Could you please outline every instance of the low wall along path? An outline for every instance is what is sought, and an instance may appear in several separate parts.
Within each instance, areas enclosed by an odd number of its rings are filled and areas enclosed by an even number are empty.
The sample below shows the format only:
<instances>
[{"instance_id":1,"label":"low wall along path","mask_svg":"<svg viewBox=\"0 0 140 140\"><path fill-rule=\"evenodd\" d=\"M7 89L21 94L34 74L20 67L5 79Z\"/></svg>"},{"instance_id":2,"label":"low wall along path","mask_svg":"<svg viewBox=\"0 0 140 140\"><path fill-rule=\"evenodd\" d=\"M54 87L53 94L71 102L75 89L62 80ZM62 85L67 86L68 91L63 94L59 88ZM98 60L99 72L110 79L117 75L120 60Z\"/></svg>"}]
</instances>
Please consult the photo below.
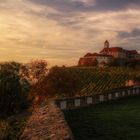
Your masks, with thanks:
<instances>
[{"instance_id":1,"label":"low wall along path","mask_svg":"<svg viewBox=\"0 0 140 140\"><path fill-rule=\"evenodd\" d=\"M105 93L95 95L91 96L80 97L69 99L64 99L56 100L55 102L58 107L62 110L72 109L81 107L99 103L108 101L113 100L120 98L129 96L136 95L140 94L140 87L133 87L135 88L120 89L112 91L109 91Z\"/></svg>"}]
</instances>

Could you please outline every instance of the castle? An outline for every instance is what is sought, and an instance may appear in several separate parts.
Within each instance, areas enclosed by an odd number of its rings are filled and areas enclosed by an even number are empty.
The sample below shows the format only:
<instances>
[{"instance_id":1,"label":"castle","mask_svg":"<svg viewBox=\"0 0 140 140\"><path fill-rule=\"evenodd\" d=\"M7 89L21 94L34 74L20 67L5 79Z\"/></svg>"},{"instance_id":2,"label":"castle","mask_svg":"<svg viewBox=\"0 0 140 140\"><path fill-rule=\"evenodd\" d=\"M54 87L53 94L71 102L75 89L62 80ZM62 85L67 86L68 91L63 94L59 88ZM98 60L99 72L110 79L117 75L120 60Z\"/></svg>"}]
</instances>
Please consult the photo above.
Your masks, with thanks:
<instances>
[{"instance_id":1,"label":"castle","mask_svg":"<svg viewBox=\"0 0 140 140\"><path fill-rule=\"evenodd\" d=\"M97 65L99 66L103 66L111 64L114 60L119 60L120 65L121 64L128 63L138 62L139 64L140 60L140 54L135 50L128 50L124 49L121 47L110 47L110 44L108 40L107 39L104 43L104 48L98 53L88 53L83 57L81 57L78 63L79 66L93 66Z\"/></svg>"}]
</instances>

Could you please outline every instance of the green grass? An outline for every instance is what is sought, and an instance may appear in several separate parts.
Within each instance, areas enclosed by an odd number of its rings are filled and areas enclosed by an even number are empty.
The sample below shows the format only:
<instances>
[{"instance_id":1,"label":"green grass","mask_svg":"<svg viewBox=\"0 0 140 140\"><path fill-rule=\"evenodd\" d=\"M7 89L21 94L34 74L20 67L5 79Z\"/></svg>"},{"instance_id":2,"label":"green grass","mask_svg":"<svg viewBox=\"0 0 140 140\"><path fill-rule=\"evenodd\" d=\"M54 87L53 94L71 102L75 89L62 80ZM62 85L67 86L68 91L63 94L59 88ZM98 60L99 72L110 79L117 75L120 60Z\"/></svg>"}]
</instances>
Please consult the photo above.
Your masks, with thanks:
<instances>
[{"instance_id":1,"label":"green grass","mask_svg":"<svg viewBox=\"0 0 140 140\"><path fill-rule=\"evenodd\" d=\"M109 103L104 103L84 108L66 111L64 112L65 114L66 119L74 135L75 139L76 140L140 140L140 98L139 96L137 97L129 97L125 99L123 99L107 102Z\"/></svg>"}]
</instances>

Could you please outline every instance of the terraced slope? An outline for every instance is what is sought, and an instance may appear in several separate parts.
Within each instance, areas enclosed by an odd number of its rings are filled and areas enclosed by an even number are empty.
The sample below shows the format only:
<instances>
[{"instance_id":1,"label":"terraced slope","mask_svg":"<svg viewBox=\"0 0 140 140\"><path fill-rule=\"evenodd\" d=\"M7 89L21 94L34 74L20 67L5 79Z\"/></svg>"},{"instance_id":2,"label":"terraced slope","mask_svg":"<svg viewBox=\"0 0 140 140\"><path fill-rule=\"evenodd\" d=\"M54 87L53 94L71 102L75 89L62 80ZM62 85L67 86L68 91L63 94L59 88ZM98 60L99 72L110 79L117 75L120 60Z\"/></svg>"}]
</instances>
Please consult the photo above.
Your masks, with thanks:
<instances>
[{"instance_id":1,"label":"terraced slope","mask_svg":"<svg viewBox=\"0 0 140 140\"><path fill-rule=\"evenodd\" d=\"M75 67L77 68L67 68L64 70L69 71L70 75L78 79L79 79L79 83L80 87L78 93L78 94L83 96L85 95L89 95L93 94L100 93L106 90L110 90L116 88L124 87L127 80L134 77L138 75L138 71L128 68L107 68L103 69L97 68L79 68Z\"/></svg>"},{"instance_id":2,"label":"terraced slope","mask_svg":"<svg viewBox=\"0 0 140 140\"><path fill-rule=\"evenodd\" d=\"M110 68L83 67L53 67L49 72L45 79L41 82L37 83L33 89L34 89L33 93L38 91L40 94L44 94L50 96L54 96L57 98L67 98L69 97L93 95L96 94L101 93L107 90L111 90L117 88L124 88L126 81L127 80L136 76L140 75L140 71L128 68L119 68L121 67L114 68L108 67Z\"/></svg>"}]
</instances>

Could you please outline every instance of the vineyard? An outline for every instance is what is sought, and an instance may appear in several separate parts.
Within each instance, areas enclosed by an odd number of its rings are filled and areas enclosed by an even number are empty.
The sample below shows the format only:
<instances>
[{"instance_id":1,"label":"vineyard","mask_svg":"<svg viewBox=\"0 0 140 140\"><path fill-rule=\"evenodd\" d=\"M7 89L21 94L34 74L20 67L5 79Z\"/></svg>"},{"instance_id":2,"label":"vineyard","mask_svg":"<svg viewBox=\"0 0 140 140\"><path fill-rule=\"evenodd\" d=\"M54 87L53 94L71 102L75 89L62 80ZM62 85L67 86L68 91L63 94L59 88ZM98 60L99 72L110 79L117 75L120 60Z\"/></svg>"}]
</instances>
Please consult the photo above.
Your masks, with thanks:
<instances>
[{"instance_id":1,"label":"vineyard","mask_svg":"<svg viewBox=\"0 0 140 140\"><path fill-rule=\"evenodd\" d=\"M64 68L64 72L65 71L72 77L76 79L77 79L78 83L79 84L78 89L75 93L76 96L83 96L97 94L103 92L107 90L110 90L116 88L120 88L125 86L126 80L133 78L139 75L139 71L133 69L127 68L120 68L122 67L114 68L106 68L102 69L98 68L92 68L82 67L84 68L78 67L73 67L69 68Z\"/></svg>"},{"instance_id":2,"label":"vineyard","mask_svg":"<svg viewBox=\"0 0 140 140\"><path fill-rule=\"evenodd\" d=\"M37 91L41 94L46 96L53 96L56 98L66 98L80 96L85 96L97 94L110 90L118 88L124 88L126 84L126 80L131 79L138 77L139 77L140 74L138 69L135 69L123 67L109 67L105 68L91 67L57 67L57 66L50 69L48 74L44 79L44 80L36 84L33 92L37 92Z\"/></svg>"}]
</instances>

